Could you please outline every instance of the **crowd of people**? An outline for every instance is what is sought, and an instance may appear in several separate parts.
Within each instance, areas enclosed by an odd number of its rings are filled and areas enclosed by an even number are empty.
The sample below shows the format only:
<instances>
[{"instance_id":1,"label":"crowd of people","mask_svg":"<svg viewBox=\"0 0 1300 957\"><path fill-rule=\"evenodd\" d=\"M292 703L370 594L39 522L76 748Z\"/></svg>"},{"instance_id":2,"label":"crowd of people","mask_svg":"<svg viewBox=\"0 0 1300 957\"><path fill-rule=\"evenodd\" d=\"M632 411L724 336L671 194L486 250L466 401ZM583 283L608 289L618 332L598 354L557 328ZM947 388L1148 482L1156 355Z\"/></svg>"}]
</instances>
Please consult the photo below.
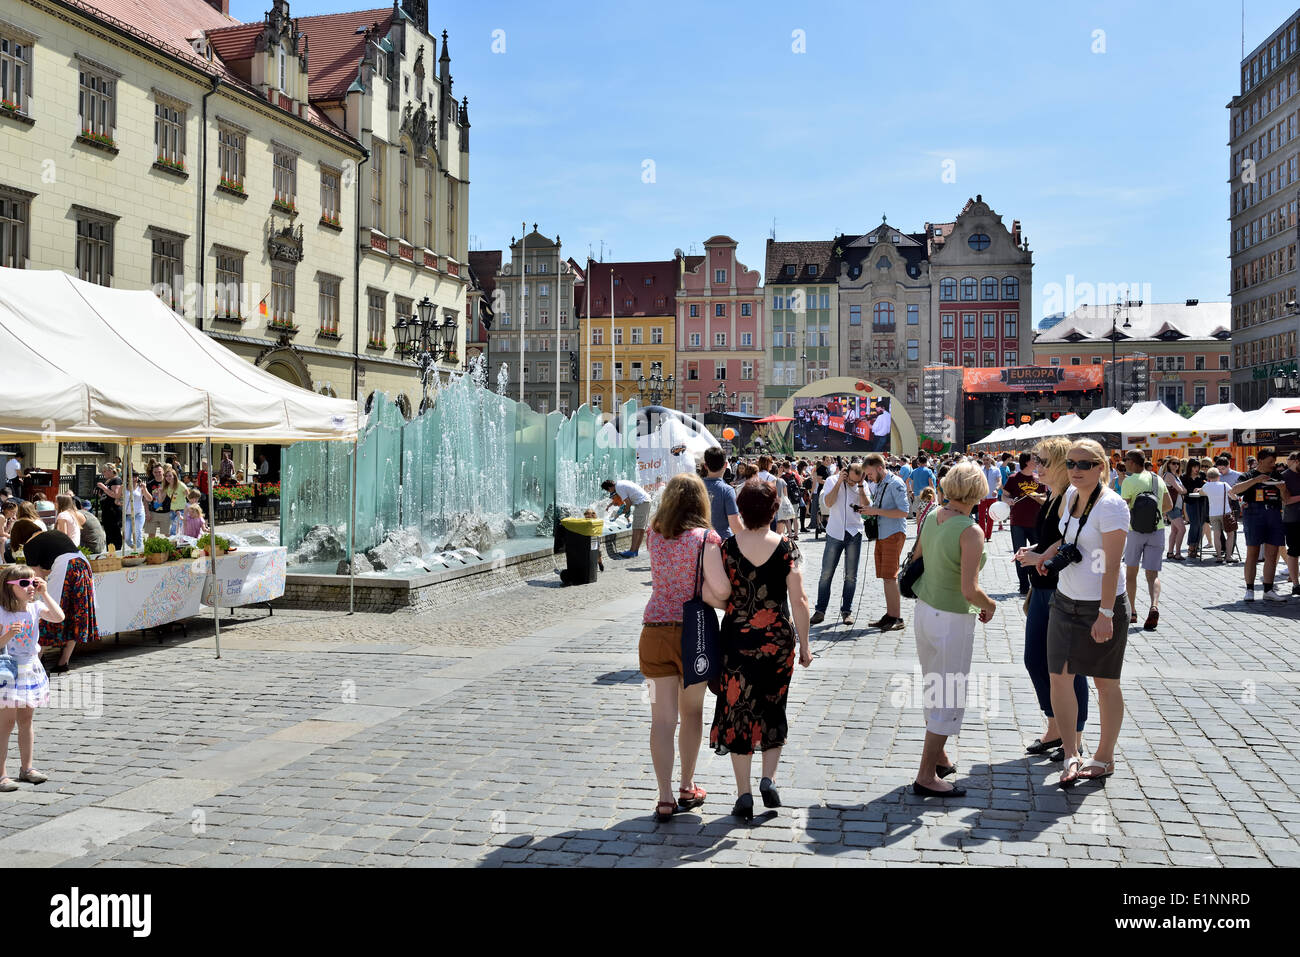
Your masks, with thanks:
<instances>
[{"instance_id":1,"label":"crowd of people","mask_svg":"<svg viewBox=\"0 0 1300 957\"><path fill-rule=\"evenodd\" d=\"M708 744L732 758L737 794L732 814L746 821L753 817L752 753L763 752L759 791L766 808L781 806L776 784L780 752L787 739L786 703L796 661L808 668L811 629L827 623L834 575L843 564L838 623L853 627L862 543L875 542L874 570L885 609L869 626L881 632L907 629L899 577L911 519L915 521L908 567L920 573L907 597L915 597L911 626L926 687L925 734L912 791L926 797L962 797L945 744L961 727L977 622L990 622L999 607L979 583L993 534L1007 530L1025 612L1023 662L1043 714L1044 728L1025 750L1062 764L1060 787L1111 776L1124 712L1120 681L1130 627L1139 624L1139 571L1146 579L1145 631L1158 630L1162 570L1166 561L1235 561L1238 525L1245 535L1245 601L1253 600L1260 565L1264 600L1284 602L1278 580L1290 578L1293 596L1300 596L1300 456L1260 449L1237 474L1227 458L1151 461L1141 449L1109 456L1095 440L1050 437L1023 453L842 457L730 458L719 448L705 452L698 473L671 478L653 518L631 482L606 482L607 490L641 511L651 563L652 594L644 616L639 653L642 672L652 687L651 753L659 788L658 819L703 805L706 795L693 778L703 731L704 683L686 682L681 653L682 606L696 597L721 611L722 662ZM811 608L797 542L807 533L826 540ZM1090 713L1089 677L1096 691L1094 748L1083 742ZM671 793L675 734L681 754L681 787ZM637 556L640 538L624 557Z\"/></svg>"}]
</instances>

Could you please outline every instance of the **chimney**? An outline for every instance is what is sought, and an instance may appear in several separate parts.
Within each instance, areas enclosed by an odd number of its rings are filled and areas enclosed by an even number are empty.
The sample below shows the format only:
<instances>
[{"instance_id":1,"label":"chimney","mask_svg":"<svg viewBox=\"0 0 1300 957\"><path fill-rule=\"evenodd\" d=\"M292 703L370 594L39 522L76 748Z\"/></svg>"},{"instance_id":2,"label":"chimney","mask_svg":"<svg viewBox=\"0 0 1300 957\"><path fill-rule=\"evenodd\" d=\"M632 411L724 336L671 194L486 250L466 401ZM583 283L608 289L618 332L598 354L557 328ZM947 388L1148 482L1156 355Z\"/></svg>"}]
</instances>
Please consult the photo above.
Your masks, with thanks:
<instances>
[{"instance_id":1,"label":"chimney","mask_svg":"<svg viewBox=\"0 0 1300 957\"><path fill-rule=\"evenodd\" d=\"M229 17L229 0L204 0L208 5L218 12Z\"/></svg>"}]
</instances>

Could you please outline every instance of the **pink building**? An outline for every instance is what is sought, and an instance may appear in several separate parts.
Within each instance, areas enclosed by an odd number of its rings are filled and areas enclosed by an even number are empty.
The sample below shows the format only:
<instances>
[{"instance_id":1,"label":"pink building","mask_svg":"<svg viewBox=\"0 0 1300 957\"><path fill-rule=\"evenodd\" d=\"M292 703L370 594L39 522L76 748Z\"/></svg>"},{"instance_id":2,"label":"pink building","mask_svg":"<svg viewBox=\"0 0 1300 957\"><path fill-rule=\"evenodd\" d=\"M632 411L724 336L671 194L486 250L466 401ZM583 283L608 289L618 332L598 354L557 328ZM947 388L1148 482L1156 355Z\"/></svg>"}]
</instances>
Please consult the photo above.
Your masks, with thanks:
<instances>
[{"instance_id":1,"label":"pink building","mask_svg":"<svg viewBox=\"0 0 1300 957\"><path fill-rule=\"evenodd\" d=\"M736 257L737 242L724 234L706 240L704 256L685 256L676 298L676 405L680 410L691 413L711 410L710 394L726 393L726 410L750 414L758 412L764 347L763 298L760 272L741 264Z\"/></svg>"}]
</instances>

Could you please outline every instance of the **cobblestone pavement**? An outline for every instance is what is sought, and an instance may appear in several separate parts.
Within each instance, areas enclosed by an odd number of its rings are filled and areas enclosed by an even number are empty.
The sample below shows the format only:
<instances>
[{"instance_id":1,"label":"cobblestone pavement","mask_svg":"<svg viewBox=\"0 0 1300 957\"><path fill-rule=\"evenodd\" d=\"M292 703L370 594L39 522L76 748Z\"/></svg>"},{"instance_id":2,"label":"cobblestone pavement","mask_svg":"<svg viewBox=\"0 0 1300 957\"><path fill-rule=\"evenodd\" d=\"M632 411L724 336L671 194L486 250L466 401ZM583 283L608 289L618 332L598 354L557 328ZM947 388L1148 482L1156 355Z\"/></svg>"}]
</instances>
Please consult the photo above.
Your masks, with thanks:
<instances>
[{"instance_id":1,"label":"cobblestone pavement","mask_svg":"<svg viewBox=\"0 0 1300 957\"><path fill-rule=\"evenodd\" d=\"M1169 567L1158 631L1131 633L1123 684L1127 708L1115 777L1062 792L1054 785L1061 766L1022 753L1041 728L1035 697L1021 664L1023 624L1006 534L995 536L983 582L1000 603L995 620L977 628L974 669L985 683L950 751L969 795L946 802L909 794L923 732L921 712L908 701L916 658L910 629L886 634L829 624L814 629L815 663L791 684L789 740L777 779L786 806L743 826L727 816L734 792L729 760L703 749L696 781L712 793L704 807L660 826L651 819L655 788L648 753L648 710L635 657L649 560L609 561L600 585L558 590L551 575L481 598L476 606L432 615L242 614L223 633L223 657L214 659L209 624L192 627L188 638L131 640L74 658L80 666L55 684L83 696L36 716L38 763L51 781L0 796L0 863L63 866L581 865L607 867L730 864L873 866L922 863L1019 866L1300 865L1300 802L1285 775L1300 744L1300 602L1243 604L1240 566ZM865 578L859 623L884 612L878 582ZM822 546L804 538L806 579L814 587Z\"/></svg>"}]
</instances>

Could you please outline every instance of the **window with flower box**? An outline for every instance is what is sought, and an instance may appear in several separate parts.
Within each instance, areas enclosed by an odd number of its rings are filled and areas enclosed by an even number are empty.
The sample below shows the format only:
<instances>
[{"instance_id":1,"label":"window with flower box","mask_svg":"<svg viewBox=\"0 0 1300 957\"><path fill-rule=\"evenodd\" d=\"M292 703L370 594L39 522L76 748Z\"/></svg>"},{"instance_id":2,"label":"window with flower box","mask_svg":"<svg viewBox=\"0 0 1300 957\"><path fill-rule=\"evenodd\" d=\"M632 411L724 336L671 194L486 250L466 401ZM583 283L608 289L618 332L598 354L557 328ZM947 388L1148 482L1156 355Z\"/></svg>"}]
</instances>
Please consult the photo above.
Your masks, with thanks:
<instances>
[{"instance_id":1,"label":"window with flower box","mask_svg":"<svg viewBox=\"0 0 1300 957\"><path fill-rule=\"evenodd\" d=\"M294 329L294 269L288 266L272 266L272 284L271 307L269 326L273 328Z\"/></svg>"},{"instance_id":2,"label":"window with flower box","mask_svg":"<svg viewBox=\"0 0 1300 957\"><path fill-rule=\"evenodd\" d=\"M116 80L118 75L106 68L91 65L85 60L79 62L79 118L82 137L98 144L112 147L116 116Z\"/></svg>"},{"instance_id":3,"label":"window with flower box","mask_svg":"<svg viewBox=\"0 0 1300 957\"><path fill-rule=\"evenodd\" d=\"M218 129L218 152L219 186L224 189L242 194L244 190L246 143L246 136L245 132L229 126L221 125Z\"/></svg>"},{"instance_id":4,"label":"window with flower box","mask_svg":"<svg viewBox=\"0 0 1300 957\"><path fill-rule=\"evenodd\" d=\"M326 167L321 167L321 195L322 221L330 225L341 226L341 175L339 171Z\"/></svg>"},{"instance_id":5,"label":"window with flower box","mask_svg":"<svg viewBox=\"0 0 1300 957\"><path fill-rule=\"evenodd\" d=\"M29 113L29 105L31 66L31 45L29 40L7 33L0 33L0 105L5 111L25 114Z\"/></svg>"},{"instance_id":6,"label":"window with flower box","mask_svg":"<svg viewBox=\"0 0 1300 957\"><path fill-rule=\"evenodd\" d=\"M186 111L171 103L158 100L155 104L155 113L154 136L156 163L169 169L181 172L185 172L185 133Z\"/></svg>"},{"instance_id":7,"label":"window with flower box","mask_svg":"<svg viewBox=\"0 0 1300 957\"><path fill-rule=\"evenodd\" d=\"M78 279L106 286L110 286L113 270L113 247L115 224L118 217L106 214L74 207L77 213L76 226L76 263Z\"/></svg>"},{"instance_id":8,"label":"window with flower box","mask_svg":"<svg viewBox=\"0 0 1300 957\"><path fill-rule=\"evenodd\" d=\"M296 212L296 167L297 157L290 151L280 148L276 148L273 155L273 181L274 193L273 204L277 207L290 212Z\"/></svg>"},{"instance_id":9,"label":"window with flower box","mask_svg":"<svg viewBox=\"0 0 1300 957\"><path fill-rule=\"evenodd\" d=\"M17 268L26 268L29 249L30 217L30 201L33 195L26 192L0 187L0 267Z\"/></svg>"},{"instance_id":10,"label":"window with flower box","mask_svg":"<svg viewBox=\"0 0 1300 957\"><path fill-rule=\"evenodd\" d=\"M166 230L151 226L150 232L152 249L151 278L152 288L156 295L172 309L177 309L184 289L183 255L184 237Z\"/></svg>"},{"instance_id":11,"label":"window with flower box","mask_svg":"<svg viewBox=\"0 0 1300 957\"><path fill-rule=\"evenodd\" d=\"M368 343L371 347L383 348L386 343L386 293L370 290L367 295L368 308L367 313Z\"/></svg>"},{"instance_id":12,"label":"window with flower box","mask_svg":"<svg viewBox=\"0 0 1300 957\"><path fill-rule=\"evenodd\" d=\"M215 317L222 319L242 319L242 292L244 253L233 250L220 250L216 252L215 291Z\"/></svg>"}]
</instances>

